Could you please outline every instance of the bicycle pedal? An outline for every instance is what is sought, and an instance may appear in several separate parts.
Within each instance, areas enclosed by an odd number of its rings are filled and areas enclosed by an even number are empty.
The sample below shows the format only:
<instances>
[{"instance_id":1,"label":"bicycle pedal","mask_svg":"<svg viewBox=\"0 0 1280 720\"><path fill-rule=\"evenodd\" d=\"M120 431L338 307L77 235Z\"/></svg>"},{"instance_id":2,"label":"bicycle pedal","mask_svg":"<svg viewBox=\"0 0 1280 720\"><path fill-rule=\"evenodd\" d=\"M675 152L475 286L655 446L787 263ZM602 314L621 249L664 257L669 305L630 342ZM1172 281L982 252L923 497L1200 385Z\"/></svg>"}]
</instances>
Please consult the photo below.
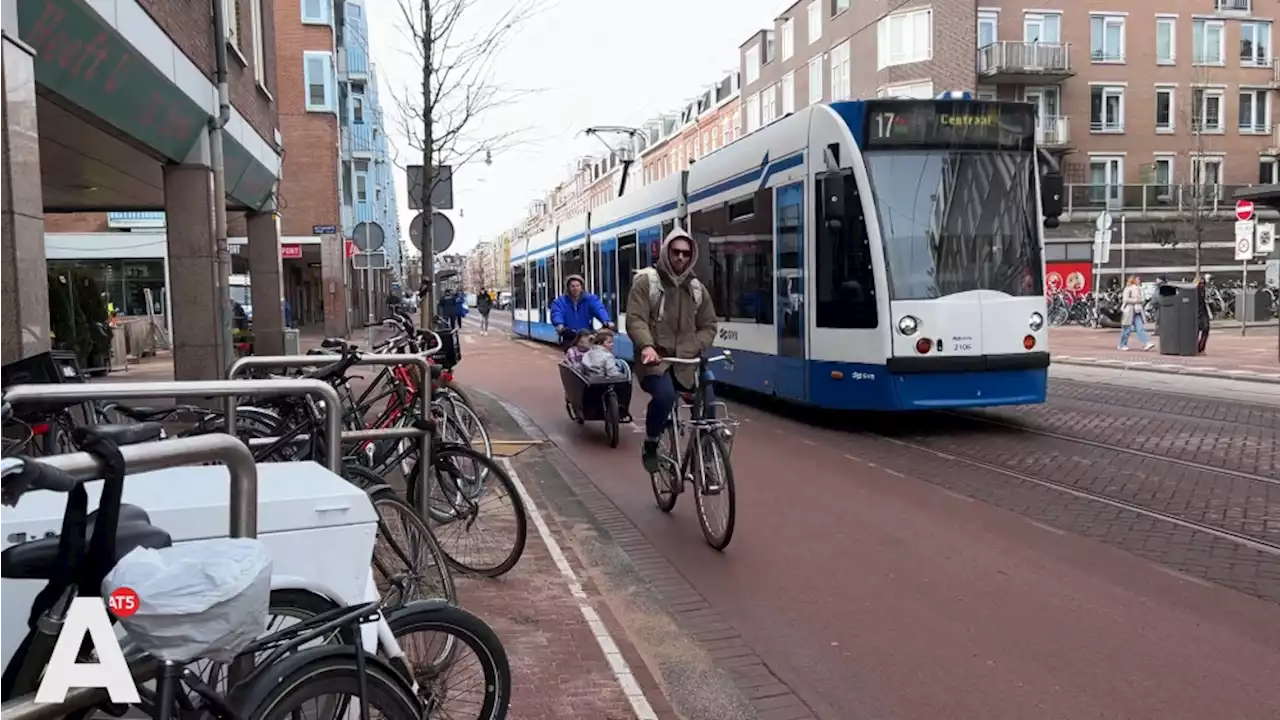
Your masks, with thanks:
<instances>
[{"instance_id":1,"label":"bicycle pedal","mask_svg":"<svg viewBox=\"0 0 1280 720\"><path fill-rule=\"evenodd\" d=\"M714 486L707 486L702 489L702 494L705 496L716 496L722 493L724 486L716 485Z\"/></svg>"}]
</instances>

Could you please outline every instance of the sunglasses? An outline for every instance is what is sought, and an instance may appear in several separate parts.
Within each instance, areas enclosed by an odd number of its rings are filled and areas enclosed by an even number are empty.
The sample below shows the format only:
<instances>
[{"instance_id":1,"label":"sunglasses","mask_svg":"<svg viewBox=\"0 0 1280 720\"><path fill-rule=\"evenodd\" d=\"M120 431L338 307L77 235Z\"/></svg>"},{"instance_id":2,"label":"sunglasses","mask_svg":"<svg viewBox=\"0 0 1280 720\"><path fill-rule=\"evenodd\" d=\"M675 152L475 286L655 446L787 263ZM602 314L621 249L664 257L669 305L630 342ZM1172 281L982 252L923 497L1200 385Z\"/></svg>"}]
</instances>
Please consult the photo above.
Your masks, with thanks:
<instances>
[{"instance_id":1,"label":"sunglasses","mask_svg":"<svg viewBox=\"0 0 1280 720\"><path fill-rule=\"evenodd\" d=\"M690 250L670 249L670 254L677 257L684 257L686 258L691 257L692 253Z\"/></svg>"}]
</instances>

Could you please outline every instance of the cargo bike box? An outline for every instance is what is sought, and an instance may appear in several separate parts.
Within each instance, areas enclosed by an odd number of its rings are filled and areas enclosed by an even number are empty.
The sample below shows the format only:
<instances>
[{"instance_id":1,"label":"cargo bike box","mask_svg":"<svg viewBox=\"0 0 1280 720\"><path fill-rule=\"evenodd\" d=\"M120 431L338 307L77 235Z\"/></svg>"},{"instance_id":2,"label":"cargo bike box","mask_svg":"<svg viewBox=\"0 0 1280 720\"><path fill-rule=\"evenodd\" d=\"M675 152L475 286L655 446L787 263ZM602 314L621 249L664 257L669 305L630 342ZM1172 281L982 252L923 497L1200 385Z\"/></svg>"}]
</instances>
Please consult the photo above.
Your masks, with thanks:
<instances>
[{"instance_id":1,"label":"cargo bike box","mask_svg":"<svg viewBox=\"0 0 1280 720\"><path fill-rule=\"evenodd\" d=\"M630 404L633 386L629 367L625 376L616 378L588 377L577 368L563 362L558 366L565 394L566 409L571 419L580 424L590 421L603 421L610 446L616 448L619 442L621 418L630 417Z\"/></svg>"}]
</instances>

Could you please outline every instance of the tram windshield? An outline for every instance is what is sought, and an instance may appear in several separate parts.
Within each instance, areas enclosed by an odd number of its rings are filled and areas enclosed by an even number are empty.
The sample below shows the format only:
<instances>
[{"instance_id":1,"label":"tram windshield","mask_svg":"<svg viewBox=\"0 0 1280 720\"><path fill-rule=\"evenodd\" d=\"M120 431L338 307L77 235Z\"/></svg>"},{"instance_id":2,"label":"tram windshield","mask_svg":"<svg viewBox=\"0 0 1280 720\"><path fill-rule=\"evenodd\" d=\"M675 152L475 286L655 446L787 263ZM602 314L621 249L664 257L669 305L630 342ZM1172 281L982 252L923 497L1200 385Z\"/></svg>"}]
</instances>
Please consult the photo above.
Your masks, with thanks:
<instances>
[{"instance_id":1,"label":"tram windshield","mask_svg":"<svg viewBox=\"0 0 1280 720\"><path fill-rule=\"evenodd\" d=\"M931 299L971 290L995 290L1015 296L1035 296L1044 293L1033 153L1022 151L937 150L880 150L865 153L884 246L891 298L903 300Z\"/></svg>"}]
</instances>

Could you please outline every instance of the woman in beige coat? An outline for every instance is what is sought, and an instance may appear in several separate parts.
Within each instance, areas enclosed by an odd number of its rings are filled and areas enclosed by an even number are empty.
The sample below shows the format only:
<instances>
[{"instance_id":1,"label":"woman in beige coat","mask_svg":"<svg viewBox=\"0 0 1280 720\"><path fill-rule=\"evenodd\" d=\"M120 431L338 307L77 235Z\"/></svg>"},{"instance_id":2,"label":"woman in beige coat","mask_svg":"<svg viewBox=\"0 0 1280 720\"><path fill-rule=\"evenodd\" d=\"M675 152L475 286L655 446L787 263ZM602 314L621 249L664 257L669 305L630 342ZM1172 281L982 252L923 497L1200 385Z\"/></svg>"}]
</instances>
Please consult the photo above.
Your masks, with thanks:
<instances>
[{"instance_id":1,"label":"woman in beige coat","mask_svg":"<svg viewBox=\"0 0 1280 720\"><path fill-rule=\"evenodd\" d=\"M1131 332L1136 331L1139 340L1143 345L1143 351L1149 351L1155 346L1150 340L1145 328L1143 311L1144 301L1139 276L1135 275L1130 277L1123 291L1121 304L1122 310L1122 331L1119 343L1119 351L1129 351L1128 343Z\"/></svg>"}]
</instances>

